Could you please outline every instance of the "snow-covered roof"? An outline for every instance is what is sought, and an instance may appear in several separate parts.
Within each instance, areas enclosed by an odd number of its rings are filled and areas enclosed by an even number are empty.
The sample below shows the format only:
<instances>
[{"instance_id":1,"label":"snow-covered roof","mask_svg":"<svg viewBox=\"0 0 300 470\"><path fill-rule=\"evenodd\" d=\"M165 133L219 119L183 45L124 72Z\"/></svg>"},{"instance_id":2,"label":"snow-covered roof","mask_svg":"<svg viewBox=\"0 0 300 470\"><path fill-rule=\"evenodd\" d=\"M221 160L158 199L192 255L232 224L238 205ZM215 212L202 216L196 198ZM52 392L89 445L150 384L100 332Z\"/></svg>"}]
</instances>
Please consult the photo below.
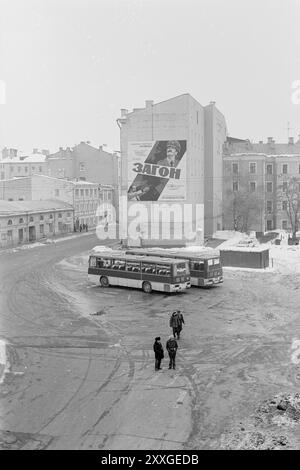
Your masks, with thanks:
<instances>
[{"instance_id":1,"label":"snow-covered roof","mask_svg":"<svg viewBox=\"0 0 300 470\"><path fill-rule=\"evenodd\" d=\"M51 210L73 210L73 207L69 204L63 201L57 200L45 200L23 201L8 201L0 200L0 215L4 216L22 213L25 212L39 212Z\"/></svg>"}]
</instances>

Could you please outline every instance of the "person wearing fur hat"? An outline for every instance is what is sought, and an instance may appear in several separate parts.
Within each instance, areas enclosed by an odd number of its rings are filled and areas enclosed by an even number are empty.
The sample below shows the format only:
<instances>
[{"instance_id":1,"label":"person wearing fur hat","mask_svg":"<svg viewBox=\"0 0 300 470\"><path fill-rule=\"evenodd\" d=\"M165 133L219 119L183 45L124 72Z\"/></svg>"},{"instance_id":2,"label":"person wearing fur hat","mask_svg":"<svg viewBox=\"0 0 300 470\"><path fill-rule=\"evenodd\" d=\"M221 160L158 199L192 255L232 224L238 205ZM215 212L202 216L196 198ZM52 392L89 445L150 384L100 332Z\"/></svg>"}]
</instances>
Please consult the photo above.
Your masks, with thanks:
<instances>
[{"instance_id":1,"label":"person wearing fur hat","mask_svg":"<svg viewBox=\"0 0 300 470\"><path fill-rule=\"evenodd\" d=\"M166 151L167 155L165 156L167 157L162 160L157 162L156 164L162 166L176 167L179 163L178 154L180 154L181 147L179 142L175 140L173 141L169 141L167 142Z\"/></svg>"},{"instance_id":2,"label":"person wearing fur hat","mask_svg":"<svg viewBox=\"0 0 300 470\"><path fill-rule=\"evenodd\" d=\"M178 347L177 340L176 342L175 338L171 335L168 340L166 344L166 348L168 352L170 360L169 365L169 369L175 369L175 362L176 354Z\"/></svg>"},{"instance_id":3,"label":"person wearing fur hat","mask_svg":"<svg viewBox=\"0 0 300 470\"><path fill-rule=\"evenodd\" d=\"M160 337L156 337L153 345L153 349L155 354L155 369L156 371L161 370L160 364L161 366L161 361L164 357L164 353L162 345L160 341L161 339Z\"/></svg>"}]
</instances>

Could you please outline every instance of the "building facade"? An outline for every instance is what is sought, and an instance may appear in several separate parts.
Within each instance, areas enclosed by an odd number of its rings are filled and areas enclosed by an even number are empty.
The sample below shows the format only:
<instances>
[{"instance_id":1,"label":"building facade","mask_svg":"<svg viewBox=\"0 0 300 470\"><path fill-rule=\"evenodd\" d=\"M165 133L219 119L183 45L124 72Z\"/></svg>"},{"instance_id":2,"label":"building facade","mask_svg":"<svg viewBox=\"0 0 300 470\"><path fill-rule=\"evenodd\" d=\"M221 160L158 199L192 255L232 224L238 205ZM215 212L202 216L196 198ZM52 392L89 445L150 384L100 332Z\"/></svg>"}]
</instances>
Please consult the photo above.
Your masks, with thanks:
<instances>
[{"instance_id":1,"label":"building facade","mask_svg":"<svg viewBox=\"0 0 300 470\"><path fill-rule=\"evenodd\" d=\"M73 228L73 207L66 203L55 200L46 200L44 201L0 201L0 245L2 248L16 246L25 243L33 242L47 238L72 232Z\"/></svg>"},{"instance_id":2,"label":"building facade","mask_svg":"<svg viewBox=\"0 0 300 470\"><path fill-rule=\"evenodd\" d=\"M223 168L224 178L223 197L227 202L223 210L223 229L234 229L234 214L250 212L249 229L259 232L281 229L292 231L292 226L288 211L288 200L292 197L300 203L300 152L296 152L300 145L291 143L283 144L276 144L271 141L264 146L272 145L272 150L277 152L292 149L294 153L271 153L267 153L251 152L233 153L229 154L228 147L224 149ZM245 146L251 145L255 148L255 144L250 144L244 141L229 145L232 152ZM293 191L289 188L293 182ZM264 144L259 143L258 149ZM250 207L256 204L256 208Z\"/></svg>"},{"instance_id":3,"label":"building facade","mask_svg":"<svg viewBox=\"0 0 300 470\"><path fill-rule=\"evenodd\" d=\"M156 104L147 100L144 108L133 109L130 113L126 110L121 110L121 118L117 120L120 128L121 156L121 182L120 223L122 231L120 238L129 239L134 236L141 239L144 244L162 244L171 245L184 244L197 241L202 243L205 235L211 234L222 221L222 187L221 183L222 167L222 147L226 137L226 127L225 120L212 102L206 109L188 93ZM134 234L134 219L138 218L136 225L136 234ZM206 185L206 179L210 179L210 183Z\"/></svg>"},{"instance_id":4,"label":"building facade","mask_svg":"<svg viewBox=\"0 0 300 470\"><path fill-rule=\"evenodd\" d=\"M104 212L103 207L108 204L112 204L114 193L114 187L107 185L98 185L100 184L84 181L73 181L41 175L33 175L33 176L0 181L0 199L8 201L39 201L43 201L48 199L62 201L68 204L74 208L74 213L73 228L79 229L80 225L85 224L92 228L96 226L98 222L98 215L101 215L101 207Z\"/></svg>"}]
</instances>

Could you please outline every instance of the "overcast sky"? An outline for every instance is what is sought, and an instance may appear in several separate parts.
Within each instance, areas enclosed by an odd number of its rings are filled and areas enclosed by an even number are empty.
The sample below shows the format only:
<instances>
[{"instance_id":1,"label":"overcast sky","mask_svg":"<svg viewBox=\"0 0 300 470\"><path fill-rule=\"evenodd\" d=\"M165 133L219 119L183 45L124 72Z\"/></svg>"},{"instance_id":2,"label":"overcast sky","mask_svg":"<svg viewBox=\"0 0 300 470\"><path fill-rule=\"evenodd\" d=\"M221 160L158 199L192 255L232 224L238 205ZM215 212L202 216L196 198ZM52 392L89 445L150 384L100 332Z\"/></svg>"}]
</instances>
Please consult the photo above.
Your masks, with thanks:
<instances>
[{"instance_id":1,"label":"overcast sky","mask_svg":"<svg viewBox=\"0 0 300 470\"><path fill-rule=\"evenodd\" d=\"M27 152L34 147L56 150L60 146L72 146L84 139L97 146L104 143L115 149L119 149L119 130L116 123L121 108L143 107L145 100L161 101L188 92L204 106L213 100L225 116L229 135L256 141L272 136L278 141L286 141L288 120L292 129L290 135L300 135L300 105L292 104L292 83L300 78L300 0L23 0L0 0L0 77L3 101L3 81L6 89L6 104L0 104L0 146L15 147Z\"/></svg>"}]
</instances>

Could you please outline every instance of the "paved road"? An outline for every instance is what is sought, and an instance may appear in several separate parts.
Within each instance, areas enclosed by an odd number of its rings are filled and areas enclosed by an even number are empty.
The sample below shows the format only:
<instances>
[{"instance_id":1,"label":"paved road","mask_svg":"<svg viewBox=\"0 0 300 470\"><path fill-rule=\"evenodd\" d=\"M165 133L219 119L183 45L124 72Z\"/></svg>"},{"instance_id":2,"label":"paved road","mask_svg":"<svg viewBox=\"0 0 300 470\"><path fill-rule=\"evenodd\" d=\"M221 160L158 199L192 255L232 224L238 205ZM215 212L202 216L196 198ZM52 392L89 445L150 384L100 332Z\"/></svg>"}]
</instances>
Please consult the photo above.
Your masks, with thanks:
<instances>
[{"instance_id":1,"label":"paved road","mask_svg":"<svg viewBox=\"0 0 300 470\"><path fill-rule=\"evenodd\" d=\"M148 295L138 290L117 288L103 289L87 280L86 252L98 242L93 234L87 236L0 257L1 313L0 340L7 342L6 353L11 364L0 387L1 408L0 447L32 449L176 449L186 448L207 449L224 447L241 428L257 431L257 421L254 426L251 417L259 404L279 393L294 393L299 391L300 376L299 369L300 357L299 276L225 270L225 285L212 289L191 289L186 293L172 296L156 293ZM163 360L163 371L155 374L152 347L154 337L160 334L164 343L170 333L168 322L170 311L179 307L183 310L186 322L179 345L176 372L167 370L167 361ZM299 425L281 427L279 421L266 430L271 435L284 434L294 449L300 446Z\"/></svg>"},{"instance_id":2,"label":"paved road","mask_svg":"<svg viewBox=\"0 0 300 470\"><path fill-rule=\"evenodd\" d=\"M50 245L1 256L1 320L0 339L5 340L10 369L0 387L1 407L0 442L3 448L41 449L66 449L179 448L188 437L190 420L185 382L175 371L164 376L154 374L152 357L148 338L142 347L125 343L121 323L112 323L104 319L105 315L90 315L102 309L99 294L114 301L114 305L122 307L122 297L128 298L128 290L101 293L101 287L89 291L93 286L87 280L86 266L80 258L77 264L69 264L63 260L89 249L97 244L95 234ZM146 296L139 291L134 293L135 297ZM164 389L158 397L158 388ZM180 430L176 431L176 425L180 425Z\"/></svg>"}]
</instances>

